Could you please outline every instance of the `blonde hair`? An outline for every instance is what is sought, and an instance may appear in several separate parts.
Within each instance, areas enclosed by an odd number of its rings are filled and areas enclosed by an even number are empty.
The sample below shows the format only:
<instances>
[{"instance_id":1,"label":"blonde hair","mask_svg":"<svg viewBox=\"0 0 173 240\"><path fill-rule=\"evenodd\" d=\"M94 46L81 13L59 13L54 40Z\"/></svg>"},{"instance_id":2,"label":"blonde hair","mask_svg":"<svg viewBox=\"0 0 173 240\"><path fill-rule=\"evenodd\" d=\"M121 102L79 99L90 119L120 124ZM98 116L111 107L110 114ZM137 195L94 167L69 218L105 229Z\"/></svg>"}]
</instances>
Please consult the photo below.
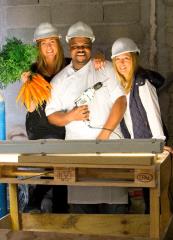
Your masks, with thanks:
<instances>
[{"instance_id":1,"label":"blonde hair","mask_svg":"<svg viewBox=\"0 0 173 240\"><path fill-rule=\"evenodd\" d=\"M60 71L65 65L64 54L63 49L59 40L59 38L56 38L57 46L58 49L57 54L55 58L53 69L54 69L53 74L51 74L48 72L48 68L46 60L42 53L41 48L41 41L39 41L38 40L37 45L39 52L38 50L37 67L39 72L45 76L52 77L50 76L54 75Z\"/></svg>"},{"instance_id":2,"label":"blonde hair","mask_svg":"<svg viewBox=\"0 0 173 240\"><path fill-rule=\"evenodd\" d=\"M115 73L117 78L120 82L120 83L124 89L127 95L130 91L133 83L133 79L135 74L138 67L138 55L136 53L132 52L130 52L130 54L132 58L132 66L127 78L126 78L121 74L118 72L116 65L116 57L113 58L113 65Z\"/></svg>"}]
</instances>

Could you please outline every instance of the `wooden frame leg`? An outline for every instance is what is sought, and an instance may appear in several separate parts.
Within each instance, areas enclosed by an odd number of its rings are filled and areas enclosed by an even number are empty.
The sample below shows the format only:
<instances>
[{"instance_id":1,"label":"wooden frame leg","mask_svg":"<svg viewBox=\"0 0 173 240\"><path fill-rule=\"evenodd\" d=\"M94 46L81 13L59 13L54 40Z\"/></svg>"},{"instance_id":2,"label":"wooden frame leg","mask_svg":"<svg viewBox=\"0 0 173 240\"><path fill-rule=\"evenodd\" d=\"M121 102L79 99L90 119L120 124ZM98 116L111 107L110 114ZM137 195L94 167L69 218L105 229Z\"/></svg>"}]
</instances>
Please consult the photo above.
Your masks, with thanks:
<instances>
[{"instance_id":1,"label":"wooden frame leg","mask_svg":"<svg viewBox=\"0 0 173 240\"><path fill-rule=\"evenodd\" d=\"M150 239L157 240L161 239L160 238L160 199L159 195L158 190L157 188L150 188Z\"/></svg>"},{"instance_id":2,"label":"wooden frame leg","mask_svg":"<svg viewBox=\"0 0 173 240\"><path fill-rule=\"evenodd\" d=\"M10 208L10 212L12 227L13 230L20 230L19 212L18 205L18 191L17 184L9 184L9 194Z\"/></svg>"}]
</instances>

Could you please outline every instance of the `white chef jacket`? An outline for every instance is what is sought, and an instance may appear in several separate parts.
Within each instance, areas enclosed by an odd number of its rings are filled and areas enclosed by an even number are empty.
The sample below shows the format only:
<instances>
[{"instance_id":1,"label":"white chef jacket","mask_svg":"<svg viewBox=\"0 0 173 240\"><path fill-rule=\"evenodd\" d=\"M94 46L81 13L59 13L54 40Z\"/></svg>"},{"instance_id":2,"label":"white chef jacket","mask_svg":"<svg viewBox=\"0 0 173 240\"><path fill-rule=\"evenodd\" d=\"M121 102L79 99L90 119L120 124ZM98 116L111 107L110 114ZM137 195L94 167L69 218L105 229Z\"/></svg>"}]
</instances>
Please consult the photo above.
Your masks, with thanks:
<instances>
[{"instance_id":1,"label":"white chef jacket","mask_svg":"<svg viewBox=\"0 0 173 240\"><path fill-rule=\"evenodd\" d=\"M75 72L71 64L61 71L51 82L52 86L51 98L46 107L46 114L47 116L57 111L65 111L73 109L75 105L75 101L87 88L92 87L95 83L99 82L103 82L103 87L96 91L93 99L89 105L90 117L90 125L97 129L90 128L86 121L73 121L66 125L66 139L95 139L98 135L101 130L100 129L106 121L109 115L113 103L121 96L125 94L117 81L116 81L114 72L110 63L107 63L104 70L96 71L91 61L90 62L79 70ZM122 135L119 126L115 130L122 138ZM111 138L119 138L113 132Z\"/></svg>"},{"instance_id":2,"label":"white chef jacket","mask_svg":"<svg viewBox=\"0 0 173 240\"><path fill-rule=\"evenodd\" d=\"M161 117L160 110L158 99L155 87L147 80L145 80L145 84L141 86L139 86L139 96L141 100L143 106L146 112L147 117L148 121L151 131L153 138L166 140L163 132ZM129 105L130 93L128 93L127 96L127 106L126 111L124 115L124 119L129 132L131 136L131 138L134 138L132 122Z\"/></svg>"},{"instance_id":3,"label":"white chef jacket","mask_svg":"<svg viewBox=\"0 0 173 240\"><path fill-rule=\"evenodd\" d=\"M70 140L75 139L96 139L96 138L101 130L109 115L113 104L120 96L124 95L123 91L115 77L114 71L111 63L108 62L103 70L96 71L91 61L90 61L83 67L77 71L72 68L72 64L70 64L63 69L60 73L55 76L51 82L52 87L51 98L48 102L45 111L47 116L57 111L68 111L74 108L76 99L88 88L93 86L96 82L102 82L103 86L98 90L95 93L93 100L88 105L90 113L89 120L90 118L90 125L96 129L90 128L87 123L87 121L73 121L66 125L66 139ZM80 187L74 186L72 187L68 187L68 199L69 203L111 203L127 203L128 201L127 189L123 188L107 187ZM119 134L112 133L110 138L115 139L122 135L119 125L114 131Z\"/></svg>"}]
</instances>

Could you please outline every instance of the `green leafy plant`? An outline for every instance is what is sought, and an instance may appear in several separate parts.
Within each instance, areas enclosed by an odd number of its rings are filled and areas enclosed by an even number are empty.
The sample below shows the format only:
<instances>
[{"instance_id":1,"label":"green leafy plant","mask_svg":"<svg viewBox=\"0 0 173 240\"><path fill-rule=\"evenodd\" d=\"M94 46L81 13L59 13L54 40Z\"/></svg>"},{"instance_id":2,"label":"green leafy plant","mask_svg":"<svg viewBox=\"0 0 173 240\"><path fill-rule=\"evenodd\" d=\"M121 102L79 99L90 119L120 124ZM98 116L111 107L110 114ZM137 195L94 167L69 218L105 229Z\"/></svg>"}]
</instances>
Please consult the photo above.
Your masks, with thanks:
<instances>
[{"instance_id":1,"label":"green leafy plant","mask_svg":"<svg viewBox=\"0 0 173 240\"><path fill-rule=\"evenodd\" d=\"M11 38L13 39L8 39L6 40L6 44L3 45L0 54L0 88L5 87L9 84L14 82L20 79L22 72L27 71L29 70L32 63L35 62L37 55L37 50L35 46L30 44L26 44L24 43L20 40L16 38Z\"/></svg>"}]
</instances>

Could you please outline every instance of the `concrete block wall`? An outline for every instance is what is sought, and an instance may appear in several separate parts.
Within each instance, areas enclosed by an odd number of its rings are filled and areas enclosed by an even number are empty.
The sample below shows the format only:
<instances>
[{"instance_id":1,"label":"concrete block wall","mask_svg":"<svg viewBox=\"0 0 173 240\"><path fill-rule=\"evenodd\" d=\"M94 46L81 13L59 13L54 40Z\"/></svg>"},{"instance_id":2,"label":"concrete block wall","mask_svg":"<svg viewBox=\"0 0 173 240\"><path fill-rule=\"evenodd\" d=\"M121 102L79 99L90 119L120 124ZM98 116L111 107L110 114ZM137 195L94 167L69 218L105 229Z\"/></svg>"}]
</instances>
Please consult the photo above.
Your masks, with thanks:
<instances>
[{"instance_id":1,"label":"concrete block wall","mask_svg":"<svg viewBox=\"0 0 173 240\"><path fill-rule=\"evenodd\" d=\"M167 128L168 129L170 138L169 141L170 144L173 145L173 0L161 0L163 1L158 1L157 10L158 18L157 45L158 52L157 53L157 69L161 72L163 72L167 80L165 87L162 89L159 96L161 109L164 121Z\"/></svg>"},{"instance_id":2,"label":"concrete block wall","mask_svg":"<svg viewBox=\"0 0 173 240\"><path fill-rule=\"evenodd\" d=\"M110 52L113 42L118 38L124 36L130 37L134 39L140 47L144 49L144 53L142 58L144 63L148 62L147 59L149 52L149 34L145 34L146 32L150 32L149 18L150 10L150 0L126 0L122 1L116 0L52 0L1 0L0 4L2 9L4 22L2 27L4 32L1 35L1 43L4 43L6 37L16 36L24 41L31 42L32 40L34 29L41 22L47 21L54 24L62 35L62 41L65 51L65 55L68 55L67 47L64 38L70 25L75 22L81 20L92 26L96 36L96 41L94 45L94 51L98 49L103 51L107 57L110 57Z\"/></svg>"}]
</instances>

